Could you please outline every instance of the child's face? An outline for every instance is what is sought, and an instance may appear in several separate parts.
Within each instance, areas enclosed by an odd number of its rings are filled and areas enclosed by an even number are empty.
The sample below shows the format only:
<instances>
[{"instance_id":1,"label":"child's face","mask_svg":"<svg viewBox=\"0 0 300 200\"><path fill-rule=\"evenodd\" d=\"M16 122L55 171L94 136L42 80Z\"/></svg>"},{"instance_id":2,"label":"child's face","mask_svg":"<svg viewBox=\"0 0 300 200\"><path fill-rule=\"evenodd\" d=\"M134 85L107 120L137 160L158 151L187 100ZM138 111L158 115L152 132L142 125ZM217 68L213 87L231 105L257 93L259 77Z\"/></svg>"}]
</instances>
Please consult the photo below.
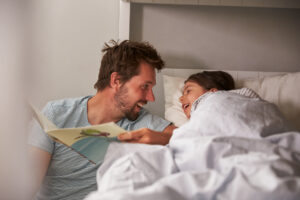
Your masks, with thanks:
<instances>
[{"instance_id":1,"label":"child's face","mask_svg":"<svg viewBox=\"0 0 300 200\"><path fill-rule=\"evenodd\" d=\"M189 119L192 105L195 100L200 96L207 92L209 90L207 90L198 84L197 83L188 81L188 82L185 83L183 91L183 94L179 99L182 105L182 108L185 114Z\"/></svg>"}]
</instances>

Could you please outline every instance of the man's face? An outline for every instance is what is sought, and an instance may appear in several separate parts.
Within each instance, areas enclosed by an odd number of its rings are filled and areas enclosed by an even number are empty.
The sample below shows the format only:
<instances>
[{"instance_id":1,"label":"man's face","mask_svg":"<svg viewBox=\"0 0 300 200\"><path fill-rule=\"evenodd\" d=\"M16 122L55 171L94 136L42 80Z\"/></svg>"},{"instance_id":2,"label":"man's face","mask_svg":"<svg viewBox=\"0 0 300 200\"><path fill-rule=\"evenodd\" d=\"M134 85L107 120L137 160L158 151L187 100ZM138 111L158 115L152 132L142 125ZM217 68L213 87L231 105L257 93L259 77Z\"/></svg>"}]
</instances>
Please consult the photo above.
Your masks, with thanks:
<instances>
[{"instance_id":1,"label":"man's face","mask_svg":"<svg viewBox=\"0 0 300 200\"><path fill-rule=\"evenodd\" d=\"M145 62L141 62L140 66L140 72L138 75L134 76L128 81L120 86L119 90L116 92L115 96L116 106L120 109L124 116L130 120L135 120L138 116L141 109L143 105L147 104L148 101L155 101L154 95L152 89L156 82L155 73L155 69L151 66Z\"/></svg>"}]
</instances>

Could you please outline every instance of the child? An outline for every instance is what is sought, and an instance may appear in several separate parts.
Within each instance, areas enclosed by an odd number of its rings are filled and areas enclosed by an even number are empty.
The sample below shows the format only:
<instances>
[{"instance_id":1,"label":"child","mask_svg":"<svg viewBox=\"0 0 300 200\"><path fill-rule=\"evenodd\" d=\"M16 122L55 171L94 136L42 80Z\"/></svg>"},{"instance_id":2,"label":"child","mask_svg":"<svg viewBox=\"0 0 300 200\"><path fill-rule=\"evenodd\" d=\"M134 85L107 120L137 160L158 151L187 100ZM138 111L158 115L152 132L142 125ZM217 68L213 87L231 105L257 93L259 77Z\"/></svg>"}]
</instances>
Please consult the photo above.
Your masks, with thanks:
<instances>
[{"instance_id":1,"label":"child","mask_svg":"<svg viewBox=\"0 0 300 200\"><path fill-rule=\"evenodd\" d=\"M185 114L189 119L193 102L206 92L215 92L219 90L230 90L234 89L234 81L231 75L225 72L221 71L203 71L203 72L191 75L185 82L185 84L183 90L183 94L179 99L182 105L182 108Z\"/></svg>"}]
</instances>

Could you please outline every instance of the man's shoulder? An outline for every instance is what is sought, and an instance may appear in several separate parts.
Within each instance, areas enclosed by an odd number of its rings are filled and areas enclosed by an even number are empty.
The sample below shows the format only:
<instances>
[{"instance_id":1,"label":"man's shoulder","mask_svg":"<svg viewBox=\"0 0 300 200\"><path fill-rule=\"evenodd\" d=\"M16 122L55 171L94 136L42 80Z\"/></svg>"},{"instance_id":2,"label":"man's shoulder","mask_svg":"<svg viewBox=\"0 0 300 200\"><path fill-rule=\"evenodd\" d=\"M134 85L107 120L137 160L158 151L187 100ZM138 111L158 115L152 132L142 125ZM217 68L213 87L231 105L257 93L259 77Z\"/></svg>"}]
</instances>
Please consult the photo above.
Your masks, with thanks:
<instances>
[{"instance_id":1,"label":"man's shoulder","mask_svg":"<svg viewBox=\"0 0 300 200\"><path fill-rule=\"evenodd\" d=\"M68 109L80 106L85 106L86 102L90 97L91 96L85 96L83 97L71 98L67 98L58 100L50 101L47 103L44 109L44 111L48 111L63 110L68 110Z\"/></svg>"},{"instance_id":2,"label":"man's shoulder","mask_svg":"<svg viewBox=\"0 0 300 200\"><path fill-rule=\"evenodd\" d=\"M68 120L69 120L73 119L73 115L79 116L84 112L86 111L87 101L91 96L84 96L86 97L70 98L62 99L53 101L49 101L45 107L44 106L43 112L48 119L50 120L59 127L64 127Z\"/></svg>"}]
</instances>

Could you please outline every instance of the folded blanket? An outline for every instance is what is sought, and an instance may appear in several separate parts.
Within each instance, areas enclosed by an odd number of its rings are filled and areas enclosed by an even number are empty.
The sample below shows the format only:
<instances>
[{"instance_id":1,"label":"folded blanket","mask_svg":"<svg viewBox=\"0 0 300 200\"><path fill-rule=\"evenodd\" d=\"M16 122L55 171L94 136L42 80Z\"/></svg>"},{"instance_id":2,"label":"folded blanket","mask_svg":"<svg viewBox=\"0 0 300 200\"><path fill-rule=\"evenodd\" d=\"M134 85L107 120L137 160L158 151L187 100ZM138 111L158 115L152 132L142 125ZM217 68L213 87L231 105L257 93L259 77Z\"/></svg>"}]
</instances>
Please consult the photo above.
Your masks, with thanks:
<instances>
[{"instance_id":1,"label":"folded blanket","mask_svg":"<svg viewBox=\"0 0 300 200\"><path fill-rule=\"evenodd\" d=\"M195 102L192 107L191 119L186 124L175 130L170 141L170 146L175 156L175 159L184 155L184 157L176 161L179 165L180 169L185 168L186 162L185 160L193 162L194 158L198 157L198 153L199 143L203 141L203 136L232 136L250 138L256 138L256 139L288 131L290 130L285 120L275 105L258 98L251 98L231 92L221 91L212 93L210 92L199 97ZM194 162L191 166L197 167Z\"/></svg>"}]
</instances>

